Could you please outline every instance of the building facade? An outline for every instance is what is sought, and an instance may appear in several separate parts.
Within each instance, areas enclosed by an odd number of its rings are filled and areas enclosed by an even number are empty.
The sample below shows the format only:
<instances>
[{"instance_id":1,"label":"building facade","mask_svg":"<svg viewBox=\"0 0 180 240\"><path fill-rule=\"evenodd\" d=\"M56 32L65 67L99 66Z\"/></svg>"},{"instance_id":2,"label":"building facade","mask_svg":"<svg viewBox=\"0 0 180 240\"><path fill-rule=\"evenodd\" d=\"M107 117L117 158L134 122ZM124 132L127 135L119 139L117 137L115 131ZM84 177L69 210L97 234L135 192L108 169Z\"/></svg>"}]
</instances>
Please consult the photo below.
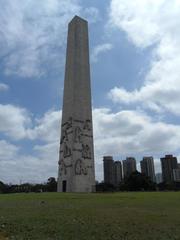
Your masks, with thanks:
<instances>
[{"instance_id":1,"label":"building facade","mask_svg":"<svg viewBox=\"0 0 180 240\"><path fill-rule=\"evenodd\" d=\"M171 183L174 182L174 178L173 169L177 169L178 168L177 159L177 158L172 155L165 155L165 157L160 159L161 160L162 174L163 182L167 183Z\"/></svg>"},{"instance_id":2,"label":"building facade","mask_svg":"<svg viewBox=\"0 0 180 240\"><path fill-rule=\"evenodd\" d=\"M115 185L113 186L118 186L122 181L122 165L120 161L114 161L112 156L104 156L103 158L104 174L104 182L110 184Z\"/></svg>"},{"instance_id":3,"label":"building facade","mask_svg":"<svg viewBox=\"0 0 180 240\"><path fill-rule=\"evenodd\" d=\"M143 157L143 159L144 160L140 161L141 171L141 173L150 178L152 182L156 182L155 173L154 164L154 160L152 156L148 157Z\"/></svg>"},{"instance_id":4,"label":"building facade","mask_svg":"<svg viewBox=\"0 0 180 240\"><path fill-rule=\"evenodd\" d=\"M127 157L126 160L123 160L123 173L124 179L128 178L131 174L132 173L136 171L137 170L136 163L136 159L132 157Z\"/></svg>"},{"instance_id":5,"label":"building facade","mask_svg":"<svg viewBox=\"0 0 180 240\"><path fill-rule=\"evenodd\" d=\"M180 182L180 168L176 169L173 169L173 173L174 181L176 182Z\"/></svg>"},{"instance_id":6,"label":"building facade","mask_svg":"<svg viewBox=\"0 0 180 240\"><path fill-rule=\"evenodd\" d=\"M111 184L113 184L113 186L115 182L114 171L114 161L112 156L104 156L103 159L104 176L104 183Z\"/></svg>"},{"instance_id":7,"label":"building facade","mask_svg":"<svg viewBox=\"0 0 180 240\"><path fill-rule=\"evenodd\" d=\"M115 161L114 164L114 182L115 186L118 186L122 181L122 165L120 161Z\"/></svg>"}]
</instances>

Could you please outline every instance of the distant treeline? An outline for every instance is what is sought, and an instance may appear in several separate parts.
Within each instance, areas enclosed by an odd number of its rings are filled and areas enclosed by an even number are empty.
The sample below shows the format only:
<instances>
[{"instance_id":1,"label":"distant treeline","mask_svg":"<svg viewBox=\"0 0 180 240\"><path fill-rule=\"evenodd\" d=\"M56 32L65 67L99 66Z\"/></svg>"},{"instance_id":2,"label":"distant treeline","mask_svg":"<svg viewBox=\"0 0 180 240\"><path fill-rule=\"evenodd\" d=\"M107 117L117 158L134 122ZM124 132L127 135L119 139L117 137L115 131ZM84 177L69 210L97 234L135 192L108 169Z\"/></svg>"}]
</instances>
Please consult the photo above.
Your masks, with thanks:
<instances>
[{"instance_id":1,"label":"distant treeline","mask_svg":"<svg viewBox=\"0 0 180 240\"><path fill-rule=\"evenodd\" d=\"M27 192L25 193L32 192L56 192L57 190L57 182L55 178L54 177L50 177L45 183L41 184L33 184L29 183L17 184L6 184L0 181L0 193L16 193Z\"/></svg>"},{"instance_id":2,"label":"distant treeline","mask_svg":"<svg viewBox=\"0 0 180 240\"><path fill-rule=\"evenodd\" d=\"M106 192L125 191L168 191L173 190L171 191L176 191L180 190L180 182L164 183L157 184L151 181L150 178L137 171L133 173L126 179L117 186L110 184L102 182L100 183L96 183L96 191L99 192ZM34 192L56 192L57 190L57 182L55 178L54 177L50 177L45 183L41 184L33 184L27 183L12 185L14 184L6 184L0 181L0 193L18 193L27 192L25 193Z\"/></svg>"},{"instance_id":3,"label":"distant treeline","mask_svg":"<svg viewBox=\"0 0 180 240\"><path fill-rule=\"evenodd\" d=\"M135 171L127 178L116 186L112 184L102 182L96 184L96 190L97 192L116 191L167 191L169 190L176 191L180 190L180 182L164 183L164 182L157 184L151 181L151 179L143 174L137 171Z\"/></svg>"}]
</instances>

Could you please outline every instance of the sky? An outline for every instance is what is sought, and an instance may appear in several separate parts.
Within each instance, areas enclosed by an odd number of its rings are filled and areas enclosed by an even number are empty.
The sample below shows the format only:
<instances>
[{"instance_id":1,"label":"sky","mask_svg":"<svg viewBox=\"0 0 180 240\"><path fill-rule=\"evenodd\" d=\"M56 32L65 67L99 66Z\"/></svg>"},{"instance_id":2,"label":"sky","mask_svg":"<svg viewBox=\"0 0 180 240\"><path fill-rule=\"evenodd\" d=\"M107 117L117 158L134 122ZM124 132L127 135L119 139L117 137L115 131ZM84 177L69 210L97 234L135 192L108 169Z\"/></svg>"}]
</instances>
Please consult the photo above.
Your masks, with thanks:
<instances>
[{"instance_id":1,"label":"sky","mask_svg":"<svg viewBox=\"0 0 180 240\"><path fill-rule=\"evenodd\" d=\"M11 183L29 182L34 183L47 181L50 176L57 177L61 117L64 77L66 43L68 22L76 15L88 20L89 26L89 33L93 118L96 175L96 179L100 181L103 179L103 155L112 155L115 160L122 160L129 156L134 156L137 160L138 165L143 156L154 156L156 173L161 171L160 158L167 154L173 154L180 158L180 20L180 0L172 0L60 0L0 0L0 121L0 181Z\"/></svg>"}]
</instances>

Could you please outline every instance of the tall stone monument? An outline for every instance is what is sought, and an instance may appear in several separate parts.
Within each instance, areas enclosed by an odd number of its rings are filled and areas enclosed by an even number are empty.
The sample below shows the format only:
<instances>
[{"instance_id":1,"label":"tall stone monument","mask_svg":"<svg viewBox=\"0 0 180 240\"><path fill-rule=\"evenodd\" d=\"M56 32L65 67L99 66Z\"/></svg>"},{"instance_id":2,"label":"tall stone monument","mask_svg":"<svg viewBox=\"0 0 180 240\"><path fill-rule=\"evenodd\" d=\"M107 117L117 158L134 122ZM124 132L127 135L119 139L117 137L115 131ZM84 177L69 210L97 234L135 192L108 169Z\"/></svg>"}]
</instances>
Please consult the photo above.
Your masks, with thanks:
<instances>
[{"instance_id":1,"label":"tall stone monument","mask_svg":"<svg viewBox=\"0 0 180 240\"><path fill-rule=\"evenodd\" d=\"M90 75L89 55L88 34L88 22L77 16L75 16L69 24L68 29L67 49L66 56L66 67L65 71L64 92L62 117L61 134L59 160L58 187L58 192L90 192L95 191L95 181L94 158L93 140L92 117L91 98Z\"/></svg>"}]
</instances>

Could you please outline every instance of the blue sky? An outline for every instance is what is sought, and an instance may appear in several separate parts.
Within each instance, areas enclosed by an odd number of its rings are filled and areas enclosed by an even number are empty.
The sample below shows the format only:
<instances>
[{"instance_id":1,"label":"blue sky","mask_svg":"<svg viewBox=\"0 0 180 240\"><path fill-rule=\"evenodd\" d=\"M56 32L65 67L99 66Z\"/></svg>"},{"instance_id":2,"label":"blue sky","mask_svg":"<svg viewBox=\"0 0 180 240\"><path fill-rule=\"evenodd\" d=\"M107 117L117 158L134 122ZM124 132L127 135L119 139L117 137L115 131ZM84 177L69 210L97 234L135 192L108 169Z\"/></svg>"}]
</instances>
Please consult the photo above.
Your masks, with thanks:
<instances>
[{"instance_id":1,"label":"blue sky","mask_svg":"<svg viewBox=\"0 0 180 240\"><path fill-rule=\"evenodd\" d=\"M91 75L96 171L96 179L101 180L103 176L102 159L103 155L113 155L116 160L121 160L128 156L135 156L138 162L145 156L153 155L155 159L156 172L160 171L160 163L159 158L165 154L172 153L179 157L180 127L179 121L180 107L180 4L179 0L133 0L84 0L0 0L0 43L1 47L0 58L0 180L7 182L43 182L50 176L57 176L59 139L64 73L65 54L68 23L76 14L88 20L89 24Z\"/></svg>"}]
</instances>

